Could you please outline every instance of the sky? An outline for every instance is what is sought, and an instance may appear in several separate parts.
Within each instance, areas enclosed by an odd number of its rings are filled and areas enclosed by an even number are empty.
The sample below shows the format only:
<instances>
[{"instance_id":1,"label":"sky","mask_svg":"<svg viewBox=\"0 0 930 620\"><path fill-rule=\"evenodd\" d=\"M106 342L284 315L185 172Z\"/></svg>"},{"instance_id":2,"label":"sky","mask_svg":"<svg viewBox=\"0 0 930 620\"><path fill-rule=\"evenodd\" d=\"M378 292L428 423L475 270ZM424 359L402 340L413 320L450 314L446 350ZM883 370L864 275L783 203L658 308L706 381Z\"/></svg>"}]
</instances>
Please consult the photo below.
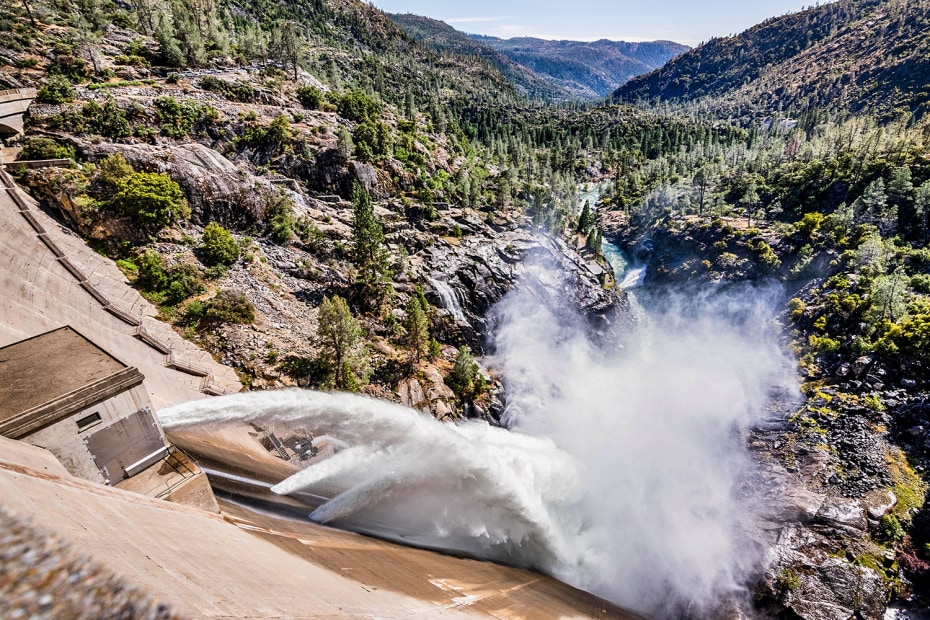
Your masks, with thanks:
<instances>
[{"instance_id":1,"label":"sky","mask_svg":"<svg viewBox=\"0 0 930 620\"><path fill-rule=\"evenodd\" d=\"M813 5L815 0L573 0L473 0L469 2L458 0L371 0L372 4L387 12L423 15L444 21L461 31L509 38L517 36L532 36L549 39L592 40L603 39L631 41L670 40L693 46L712 37L736 34L764 20Z\"/></svg>"}]
</instances>

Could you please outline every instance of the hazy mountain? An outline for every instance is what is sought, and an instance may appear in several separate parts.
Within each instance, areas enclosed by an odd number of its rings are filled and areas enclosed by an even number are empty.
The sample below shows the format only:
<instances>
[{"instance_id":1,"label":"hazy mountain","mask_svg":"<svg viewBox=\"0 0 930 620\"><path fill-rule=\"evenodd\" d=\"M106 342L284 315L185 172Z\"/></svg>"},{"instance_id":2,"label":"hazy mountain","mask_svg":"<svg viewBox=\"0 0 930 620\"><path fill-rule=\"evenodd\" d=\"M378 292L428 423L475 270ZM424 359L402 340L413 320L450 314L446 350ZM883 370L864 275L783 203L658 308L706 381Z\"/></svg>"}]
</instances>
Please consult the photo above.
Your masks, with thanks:
<instances>
[{"instance_id":1,"label":"hazy mountain","mask_svg":"<svg viewBox=\"0 0 930 620\"><path fill-rule=\"evenodd\" d=\"M553 100L578 100L602 98L633 77L650 71L690 48L671 42L629 43L603 40L595 42L551 41L529 38L522 38L505 40L489 36L465 34L438 20L410 14L396 14L390 16L413 40L437 52L479 57L504 74L519 92L529 97Z\"/></svg>"},{"instance_id":2,"label":"hazy mountain","mask_svg":"<svg viewBox=\"0 0 930 620\"><path fill-rule=\"evenodd\" d=\"M411 14L390 14L389 17L412 39L421 45L441 54L453 54L458 56L479 58L495 69L502 72L520 94L533 99L560 100L577 98L581 95L513 61L487 44L473 39L442 21Z\"/></svg>"},{"instance_id":3,"label":"hazy mountain","mask_svg":"<svg viewBox=\"0 0 930 620\"><path fill-rule=\"evenodd\" d=\"M840 0L833 3L768 20L736 36L715 39L679 57L658 70L633 80L616 91L614 99L621 101L653 100L686 102L703 101L710 107L734 112L750 110L766 112L811 106L840 107L853 112L873 112L884 118L904 113L926 114L930 98L930 0Z\"/></svg>"},{"instance_id":4,"label":"hazy mountain","mask_svg":"<svg viewBox=\"0 0 930 620\"><path fill-rule=\"evenodd\" d=\"M689 50L687 46L668 41L661 41L637 43L603 40L591 42L565 41L555 41L524 37L506 40L482 35L471 35L473 39L494 48L515 62L539 74L546 76L564 88L581 93L590 98L598 98L606 96L619 86L633 78L660 67L673 58Z\"/></svg>"}]
</instances>

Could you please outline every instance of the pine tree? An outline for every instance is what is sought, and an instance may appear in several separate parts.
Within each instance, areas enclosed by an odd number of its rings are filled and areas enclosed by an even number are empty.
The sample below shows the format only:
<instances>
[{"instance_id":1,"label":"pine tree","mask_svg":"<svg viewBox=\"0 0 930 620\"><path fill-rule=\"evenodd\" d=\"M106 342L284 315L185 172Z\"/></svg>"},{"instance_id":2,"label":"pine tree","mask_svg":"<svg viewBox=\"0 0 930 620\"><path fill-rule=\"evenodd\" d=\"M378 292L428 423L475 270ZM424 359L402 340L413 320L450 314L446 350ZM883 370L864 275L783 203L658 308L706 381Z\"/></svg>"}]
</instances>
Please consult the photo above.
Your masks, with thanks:
<instances>
[{"instance_id":1,"label":"pine tree","mask_svg":"<svg viewBox=\"0 0 930 620\"><path fill-rule=\"evenodd\" d=\"M332 378L333 384L337 389L346 389L357 388L359 381L357 374L364 366L362 355L358 351L362 336L362 330L351 312L346 301L337 295L331 299L325 297L319 311L317 336L321 351L320 361Z\"/></svg>"},{"instance_id":2,"label":"pine tree","mask_svg":"<svg viewBox=\"0 0 930 620\"><path fill-rule=\"evenodd\" d=\"M602 239L600 235L600 231L594 226L590 231L587 238L586 245L587 249L598 256L601 251L601 245Z\"/></svg>"},{"instance_id":3,"label":"pine tree","mask_svg":"<svg viewBox=\"0 0 930 620\"><path fill-rule=\"evenodd\" d=\"M446 382L456 395L463 401L471 401L476 395L476 380L479 375L479 368L467 347L462 346L458 351L453 368L448 377Z\"/></svg>"},{"instance_id":4,"label":"pine tree","mask_svg":"<svg viewBox=\"0 0 930 620\"><path fill-rule=\"evenodd\" d=\"M343 160L347 160L351 157L354 150L354 145L351 133L344 127L340 127L337 133L337 153Z\"/></svg>"},{"instance_id":5,"label":"pine tree","mask_svg":"<svg viewBox=\"0 0 930 620\"><path fill-rule=\"evenodd\" d=\"M382 226L376 217L371 199L367 192L359 183L355 182L352 191L354 218L353 225L353 257L358 271L357 282L362 287L364 296L377 307L383 299L378 299L387 293L386 281L389 275L387 250L384 246L384 236Z\"/></svg>"},{"instance_id":6,"label":"pine tree","mask_svg":"<svg viewBox=\"0 0 930 620\"><path fill-rule=\"evenodd\" d=\"M154 38L158 41L160 49L160 53L166 64L173 67L180 67L186 65L186 57L176 37L175 29L169 16L162 12L158 17L157 24L155 27Z\"/></svg>"},{"instance_id":7,"label":"pine tree","mask_svg":"<svg viewBox=\"0 0 930 620\"><path fill-rule=\"evenodd\" d=\"M594 223L594 217L591 211L589 201L586 199L581 214L579 217L576 231L581 234L587 234L590 230Z\"/></svg>"},{"instance_id":8,"label":"pine tree","mask_svg":"<svg viewBox=\"0 0 930 620\"><path fill-rule=\"evenodd\" d=\"M415 296L412 295L406 306L406 311L407 317L405 326L407 331L407 344L412 350L414 354L415 363L419 363L422 355L426 353L429 348L429 328L426 314L420 300Z\"/></svg>"}]
</instances>

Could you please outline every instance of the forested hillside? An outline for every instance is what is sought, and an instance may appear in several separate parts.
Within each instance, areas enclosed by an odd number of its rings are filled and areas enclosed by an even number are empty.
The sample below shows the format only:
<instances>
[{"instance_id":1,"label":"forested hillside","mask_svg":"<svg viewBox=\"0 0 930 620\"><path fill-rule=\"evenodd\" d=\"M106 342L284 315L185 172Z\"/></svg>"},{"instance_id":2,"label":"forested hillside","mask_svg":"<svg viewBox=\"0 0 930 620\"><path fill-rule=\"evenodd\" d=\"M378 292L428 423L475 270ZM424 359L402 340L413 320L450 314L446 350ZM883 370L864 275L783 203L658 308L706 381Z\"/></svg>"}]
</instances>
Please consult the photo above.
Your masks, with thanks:
<instances>
[{"instance_id":1,"label":"forested hillside","mask_svg":"<svg viewBox=\"0 0 930 620\"><path fill-rule=\"evenodd\" d=\"M577 98L577 94L556 84L533 71L511 60L503 54L442 22L425 17L409 14L394 14L389 16L415 41L427 48L441 54L448 53L467 56L483 60L501 72L513 85L520 94L527 98L555 102Z\"/></svg>"},{"instance_id":2,"label":"forested hillside","mask_svg":"<svg viewBox=\"0 0 930 620\"><path fill-rule=\"evenodd\" d=\"M4 33L0 78L8 87L39 86L21 159L75 158L77 169L22 170L20 179L41 200L125 268L128 275L183 333L208 347L224 347L223 358L239 369L245 383L352 387L395 398L421 361L450 373L442 346L482 348L486 335L438 313L437 268L421 256L438 242L457 247L485 237L510 248L509 236L528 223L555 233L573 228L579 182L603 178L627 152L650 158L703 144L729 144L746 136L742 131L615 106L576 110L543 107L523 99L500 72L483 58L421 47L372 6L356 2L318 2L298 5L251 2L191 6L140 1L131 8L100 0L65 12L56 3L39 1L3 7ZM334 366L317 334L321 298L349 300L330 310L354 315L366 325L366 338L356 337L357 367ZM506 291L506 281L485 292L485 282L449 273L468 314L481 325L489 303ZM237 324L275 324L265 344L229 345L248 334ZM285 266L290 289L269 288L262 263ZM430 329L408 324L411 297L421 303ZM429 374L442 399L456 401L440 374ZM412 337L415 364L404 358ZM475 394L455 405L470 408ZM586 253L597 260L594 243ZM316 301L306 309L303 296Z\"/></svg>"},{"instance_id":3,"label":"forested hillside","mask_svg":"<svg viewBox=\"0 0 930 620\"><path fill-rule=\"evenodd\" d=\"M877 114L886 120L911 114L919 118L927 113L930 96L930 4L925 0L841 0L767 21L736 36L713 39L654 72L638 78L617 90L613 97L617 102L656 101L686 103L741 119L784 111L795 113L813 107Z\"/></svg>"}]
</instances>

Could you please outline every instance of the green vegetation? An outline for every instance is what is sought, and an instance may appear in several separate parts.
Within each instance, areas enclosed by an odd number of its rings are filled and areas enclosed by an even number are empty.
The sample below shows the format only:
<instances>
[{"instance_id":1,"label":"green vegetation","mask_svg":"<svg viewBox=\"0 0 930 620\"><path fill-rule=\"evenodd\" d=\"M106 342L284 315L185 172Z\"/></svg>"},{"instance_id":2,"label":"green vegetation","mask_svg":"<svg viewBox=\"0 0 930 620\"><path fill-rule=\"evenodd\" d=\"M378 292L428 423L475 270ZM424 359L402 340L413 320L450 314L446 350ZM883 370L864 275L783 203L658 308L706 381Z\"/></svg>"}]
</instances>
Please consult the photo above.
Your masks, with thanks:
<instances>
[{"instance_id":1,"label":"green vegetation","mask_svg":"<svg viewBox=\"0 0 930 620\"><path fill-rule=\"evenodd\" d=\"M357 270L356 280L367 303L376 306L383 304L388 287L389 270L387 249L384 244L384 236L381 224L376 217L371 199L366 190L355 182L352 193L354 218L353 223L353 257Z\"/></svg>"},{"instance_id":2,"label":"green vegetation","mask_svg":"<svg viewBox=\"0 0 930 620\"><path fill-rule=\"evenodd\" d=\"M190 210L179 185L165 174L157 173L134 172L128 176L119 180L112 204L116 210L128 216L145 231L155 232L180 219L190 218Z\"/></svg>"},{"instance_id":3,"label":"green vegetation","mask_svg":"<svg viewBox=\"0 0 930 620\"><path fill-rule=\"evenodd\" d=\"M200 270L194 265L187 263L179 263L167 268L161 255L152 250L146 250L137 257L133 264L124 265L130 267L136 266L136 284L144 291L150 294L152 299L157 303L166 303L170 305L176 305L193 296L204 292L205 288Z\"/></svg>"},{"instance_id":4,"label":"green vegetation","mask_svg":"<svg viewBox=\"0 0 930 620\"><path fill-rule=\"evenodd\" d=\"M446 382L460 400L466 403L472 402L487 389L487 385L478 365L467 347L463 346L458 351L452 370L447 378Z\"/></svg>"},{"instance_id":5,"label":"green vegetation","mask_svg":"<svg viewBox=\"0 0 930 620\"><path fill-rule=\"evenodd\" d=\"M254 307L250 300L241 291L223 290L214 297L204 303L204 321L211 322L249 324L253 322L255 317Z\"/></svg>"},{"instance_id":6,"label":"green vegetation","mask_svg":"<svg viewBox=\"0 0 930 620\"><path fill-rule=\"evenodd\" d=\"M72 102L74 98L74 91L70 82L64 76L58 75L52 75L46 84L38 89L35 102L43 104L60 104Z\"/></svg>"},{"instance_id":7,"label":"green vegetation","mask_svg":"<svg viewBox=\"0 0 930 620\"><path fill-rule=\"evenodd\" d=\"M38 137L27 137L23 144L23 149L18 158L22 160L74 159L75 155L75 151L73 147L69 145L62 144L50 138Z\"/></svg>"},{"instance_id":8,"label":"green vegetation","mask_svg":"<svg viewBox=\"0 0 930 620\"><path fill-rule=\"evenodd\" d=\"M317 334L320 348L320 363L329 378L329 384L339 390L358 391L362 382L366 380L367 364L367 352L362 345L362 330L351 312L346 301L342 297L324 298L319 311Z\"/></svg>"},{"instance_id":9,"label":"green vegetation","mask_svg":"<svg viewBox=\"0 0 930 620\"><path fill-rule=\"evenodd\" d=\"M204 261L207 265L228 267L237 261L240 256L240 249L238 243L228 230L216 222L211 222L204 228L203 237L203 245L201 250Z\"/></svg>"},{"instance_id":10,"label":"green vegetation","mask_svg":"<svg viewBox=\"0 0 930 620\"><path fill-rule=\"evenodd\" d=\"M310 86L302 86L297 89L296 94L298 100L305 109L315 110L319 109L324 100L323 93L317 88Z\"/></svg>"},{"instance_id":11,"label":"green vegetation","mask_svg":"<svg viewBox=\"0 0 930 620\"><path fill-rule=\"evenodd\" d=\"M870 0L848 0L817 5L804 11L770 19L736 36L716 38L673 60L660 71L636 78L619 89L614 96L617 100L674 102L699 107L701 103L713 102L718 114L748 119L755 112L771 113L777 109L795 117L800 111L842 105L844 112L873 113L885 119L923 116L930 106L930 91L926 87L929 75L926 60L926 34L930 28L927 0L915 0L892 4ZM865 38L888 41L899 55L877 47L862 49L854 42ZM870 80L848 79L848 72L868 71ZM799 77L796 68L803 65L809 68Z\"/></svg>"},{"instance_id":12,"label":"green vegetation","mask_svg":"<svg viewBox=\"0 0 930 620\"><path fill-rule=\"evenodd\" d=\"M796 572L788 568L784 568L776 577L776 589L784 596L795 591L801 587L801 578Z\"/></svg>"},{"instance_id":13,"label":"green vegetation","mask_svg":"<svg viewBox=\"0 0 930 620\"><path fill-rule=\"evenodd\" d=\"M420 298L416 295L411 297L406 306L406 344L412 350L415 364L419 364L422 356L429 352L430 343L429 328L426 312Z\"/></svg>"}]
</instances>

